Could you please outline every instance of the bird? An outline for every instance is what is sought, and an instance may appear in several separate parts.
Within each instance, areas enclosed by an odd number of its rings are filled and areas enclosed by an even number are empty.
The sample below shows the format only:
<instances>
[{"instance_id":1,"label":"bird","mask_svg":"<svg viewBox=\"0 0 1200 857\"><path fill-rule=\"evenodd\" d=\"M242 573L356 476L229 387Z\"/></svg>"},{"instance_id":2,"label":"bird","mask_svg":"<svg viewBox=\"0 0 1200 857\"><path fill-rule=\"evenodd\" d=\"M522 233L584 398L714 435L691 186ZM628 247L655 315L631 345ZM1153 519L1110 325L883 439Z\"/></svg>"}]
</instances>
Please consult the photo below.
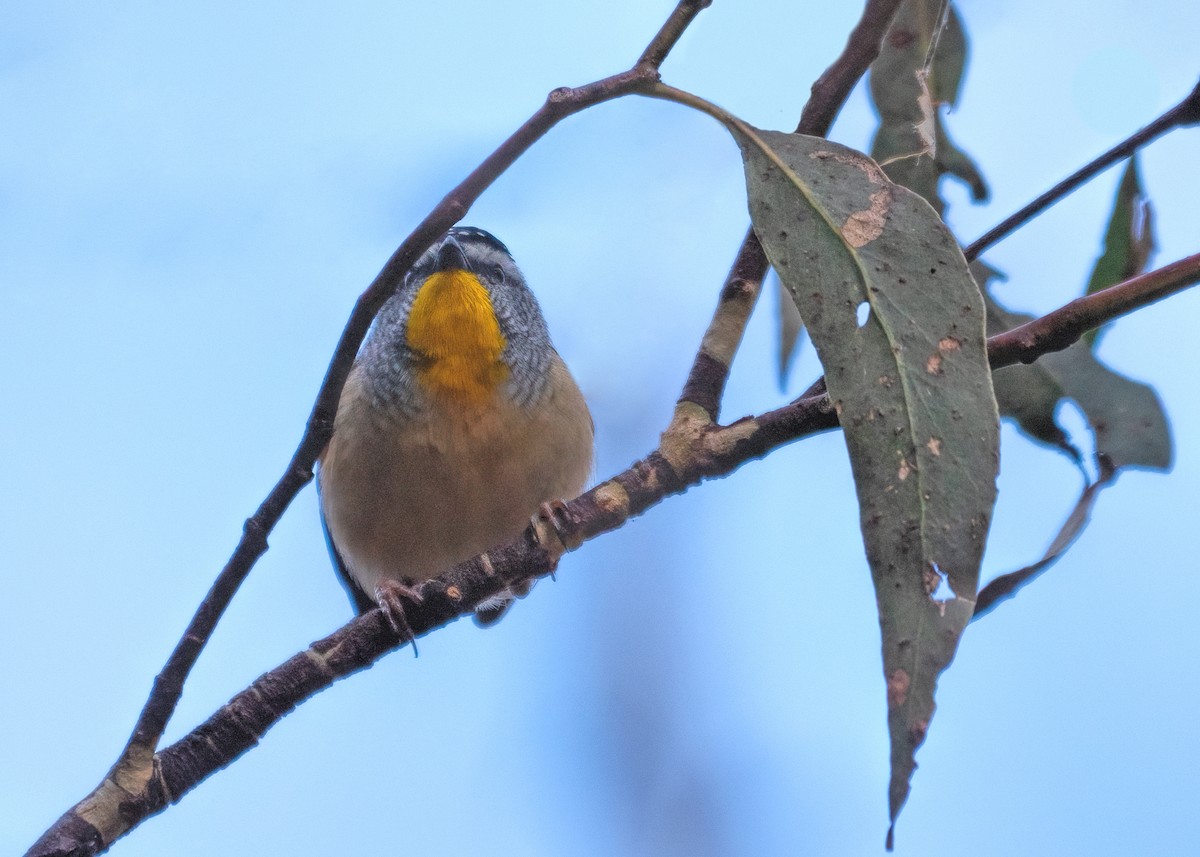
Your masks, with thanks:
<instances>
[{"instance_id":1,"label":"bird","mask_svg":"<svg viewBox=\"0 0 1200 857\"><path fill-rule=\"evenodd\" d=\"M396 588L412 596L414 587L462 561L516 538L543 505L573 498L583 491L593 469L594 424L582 392L551 341L541 309L507 247L490 233L474 227L454 227L421 256L379 312L343 386L330 440L318 460L317 482L321 520L332 561L358 613L383 605L397 631L404 635L405 619L396 625ZM474 606L475 621L482 626L496 622L523 591L508 591Z\"/></svg>"}]
</instances>

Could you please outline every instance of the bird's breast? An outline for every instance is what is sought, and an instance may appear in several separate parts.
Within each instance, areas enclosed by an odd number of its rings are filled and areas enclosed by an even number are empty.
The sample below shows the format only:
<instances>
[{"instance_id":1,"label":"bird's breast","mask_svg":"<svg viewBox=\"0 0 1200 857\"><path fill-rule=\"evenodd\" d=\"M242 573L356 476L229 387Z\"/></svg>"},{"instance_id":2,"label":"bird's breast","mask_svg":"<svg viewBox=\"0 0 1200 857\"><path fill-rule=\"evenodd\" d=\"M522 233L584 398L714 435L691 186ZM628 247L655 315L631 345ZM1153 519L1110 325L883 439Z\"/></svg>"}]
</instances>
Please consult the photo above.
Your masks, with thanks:
<instances>
[{"instance_id":1,"label":"bird's breast","mask_svg":"<svg viewBox=\"0 0 1200 857\"><path fill-rule=\"evenodd\" d=\"M431 396L449 398L474 406L484 406L509 376L509 369L503 358L506 340L502 332L488 291L474 274L460 269L435 272L424 281L413 300L406 327L406 343L418 356L414 369L417 381Z\"/></svg>"}]
</instances>

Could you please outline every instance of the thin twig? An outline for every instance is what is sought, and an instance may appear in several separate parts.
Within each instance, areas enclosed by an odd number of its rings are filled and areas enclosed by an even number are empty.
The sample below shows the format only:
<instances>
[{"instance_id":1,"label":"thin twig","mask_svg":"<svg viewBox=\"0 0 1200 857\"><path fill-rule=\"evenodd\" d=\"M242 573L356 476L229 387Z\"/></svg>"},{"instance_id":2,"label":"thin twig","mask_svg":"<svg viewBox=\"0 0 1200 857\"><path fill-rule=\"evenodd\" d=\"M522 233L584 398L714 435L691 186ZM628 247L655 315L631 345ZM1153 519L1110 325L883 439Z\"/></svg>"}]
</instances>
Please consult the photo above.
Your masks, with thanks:
<instances>
[{"instance_id":1,"label":"thin twig","mask_svg":"<svg viewBox=\"0 0 1200 857\"><path fill-rule=\"evenodd\" d=\"M544 105L433 209L393 254L376 277L359 298L339 340L300 443L285 474L246 525L244 535L156 682L154 692L135 729L133 743L155 745L178 701L184 679L228 603L253 564L266 550L266 537L299 491L310 480L316 457L328 442L340 393L357 351L378 309L395 290L412 264L438 237L463 217L473 203L512 163L561 120L584 109L634 92L657 80L657 66L644 62L627 71L578 88L562 88L552 91ZM661 59L706 2L683 0L652 42L653 54Z\"/></svg>"},{"instance_id":2,"label":"thin twig","mask_svg":"<svg viewBox=\"0 0 1200 857\"><path fill-rule=\"evenodd\" d=\"M697 15L712 4L712 0L681 0L662 27L643 52L634 67L646 66L658 70L679 39Z\"/></svg>"},{"instance_id":3,"label":"thin twig","mask_svg":"<svg viewBox=\"0 0 1200 857\"><path fill-rule=\"evenodd\" d=\"M985 250L995 244L1109 166L1131 155L1142 147L1168 131L1200 122L1200 82L1186 98L1154 121L1050 189L990 230L968 246L964 252L968 261L973 261Z\"/></svg>"}]
</instances>

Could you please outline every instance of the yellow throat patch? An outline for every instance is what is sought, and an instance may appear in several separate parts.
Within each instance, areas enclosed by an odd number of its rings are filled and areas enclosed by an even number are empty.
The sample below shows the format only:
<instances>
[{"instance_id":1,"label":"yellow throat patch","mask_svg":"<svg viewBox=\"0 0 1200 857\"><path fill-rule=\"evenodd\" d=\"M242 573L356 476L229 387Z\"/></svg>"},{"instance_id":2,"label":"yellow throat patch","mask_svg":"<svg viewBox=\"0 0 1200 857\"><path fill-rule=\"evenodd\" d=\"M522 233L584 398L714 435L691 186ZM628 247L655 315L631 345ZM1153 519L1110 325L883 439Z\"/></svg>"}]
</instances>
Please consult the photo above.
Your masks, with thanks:
<instances>
[{"instance_id":1,"label":"yellow throat patch","mask_svg":"<svg viewBox=\"0 0 1200 857\"><path fill-rule=\"evenodd\" d=\"M417 370L418 380L432 392L478 403L489 397L508 376L510 370L501 358L507 342L501 332L488 292L475 275L463 270L447 270L433 273L421 286L411 306L407 328L407 344L428 359Z\"/></svg>"}]
</instances>

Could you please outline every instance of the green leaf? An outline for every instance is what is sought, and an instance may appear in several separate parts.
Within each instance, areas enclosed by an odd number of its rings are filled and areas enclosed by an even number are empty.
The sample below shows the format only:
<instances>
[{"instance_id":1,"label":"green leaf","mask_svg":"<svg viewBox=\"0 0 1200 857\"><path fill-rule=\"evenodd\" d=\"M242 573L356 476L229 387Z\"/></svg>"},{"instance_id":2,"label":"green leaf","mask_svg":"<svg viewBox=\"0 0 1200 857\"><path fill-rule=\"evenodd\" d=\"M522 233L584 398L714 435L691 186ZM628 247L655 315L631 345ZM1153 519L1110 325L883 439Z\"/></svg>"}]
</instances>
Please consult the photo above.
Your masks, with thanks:
<instances>
[{"instance_id":1,"label":"green leaf","mask_svg":"<svg viewBox=\"0 0 1200 857\"><path fill-rule=\"evenodd\" d=\"M1152 225L1152 209L1139 179L1136 154L1129 159L1119 183L1106 233L1103 253L1096 262L1089 279L1086 293L1091 294L1144 272L1156 245ZM1087 332L1083 337L1086 343L1092 346L1103 328L1098 328Z\"/></svg>"},{"instance_id":2,"label":"green leaf","mask_svg":"<svg viewBox=\"0 0 1200 857\"><path fill-rule=\"evenodd\" d=\"M937 188L942 175L952 175L969 185L974 201L986 200L990 192L975 162L952 142L936 106L956 104L966 63L967 43L960 19L953 7L949 8L944 27L938 35L943 0L905 0L885 37L880 54L870 67L870 93L881 119L871 150L872 157L883 165L890 179L922 195L940 214L945 206ZM935 35L938 42L928 69L924 67Z\"/></svg>"},{"instance_id":3,"label":"green leaf","mask_svg":"<svg viewBox=\"0 0 1200 857\"><path fill-rule=\"evenodd\" d=\"M991 611L1000 603L1015 596L1019 590L1033 581L1062 557L1086 527L1100 491L1114 482L1118 472L1107 459L1101 458L1098 478L1086 486L1065 522L1041 559L1018 570L997 576L980 591L973 620L977 620Z\"/></svg>"},{"instance_id":4,"label":"green leaf","mask_svg":"<svg viewBox=\"0 0 1200 857\"><path fill-rule=\"evenodd\" d=\"M1169 469L1172 459L1172 442L1165 413L1154 389L1107 368L1082 341L1062 351L1045 354L1032 364L1003 367L993 374L1001 414L1016 418L1021 428L1032 437L1065 449L1077 459L1079 455L1067 441L1056 423L1054 411L1064 397L1073 400L1083 411L1094 434L1097 456L1105 456L1115 469L1137 467L1158 470ZM988 333L998 333L1032 320L1033 316L1008 311L988 295Z\"/></svg>"},{"instance_id":5,"label":"green leaf","mask_svg":"<svg viewBox=\"0 0 1200 857\"><path fill-rule=\"evenodd\" d=\"M860 505L861 527L879 604L892 750L890 813L893 823L908 794L914 752L923 740L933 713L936 679L951 661L962 632L973 613L981 557L995 499L995 479L998 463L998 419L985 347L983 302L957 243L931 207L917 195L889 181L877 164L859 152L822 139L758 130L734 121L730 126L743 150L753 226L782 282L792 294L826 373L826 384L844 430Z\"/></svg>"},{"instance_id":6,"label":"green leaf","mask_svg":"<svg viewBox=\"0 0 1200 857\"><path fill-rule=\"evenodd\" d=\"M966 64L968 45L965 32L956 9L952 4L946 16L945 25L938 39L937 47L931 62L932 80L931 90L935 100L939 103L956 106ZM906 16L912 11L919 9L921 18L920 30L925 37L926 46L933 32L942 3L949 0L911 0L903 11ZM891 29L895 30L895 20Z\"/></svg>"},{"instance_id":7,"label":"green leaf","mask_svg":"<svg viewBox=\"0 0 1200 857\"><path fill-rule=\"evenodd\" d=\"M1056 409L1064 397L1063 389L1041 363L1027 365L1015 364L993 372L993 385L1000 415L1015 420L1022 431L1033 439L1061 450L1078 463L1082 463L1082 455L1056 422ZM969 266L984 296L987 322L987 332L989 336L1002 332L1031 317L1009 313L992 298L989 287L992 280L1004 278L1001 273L981 260L976 260Z\"/></svg>"}]
</instances>

